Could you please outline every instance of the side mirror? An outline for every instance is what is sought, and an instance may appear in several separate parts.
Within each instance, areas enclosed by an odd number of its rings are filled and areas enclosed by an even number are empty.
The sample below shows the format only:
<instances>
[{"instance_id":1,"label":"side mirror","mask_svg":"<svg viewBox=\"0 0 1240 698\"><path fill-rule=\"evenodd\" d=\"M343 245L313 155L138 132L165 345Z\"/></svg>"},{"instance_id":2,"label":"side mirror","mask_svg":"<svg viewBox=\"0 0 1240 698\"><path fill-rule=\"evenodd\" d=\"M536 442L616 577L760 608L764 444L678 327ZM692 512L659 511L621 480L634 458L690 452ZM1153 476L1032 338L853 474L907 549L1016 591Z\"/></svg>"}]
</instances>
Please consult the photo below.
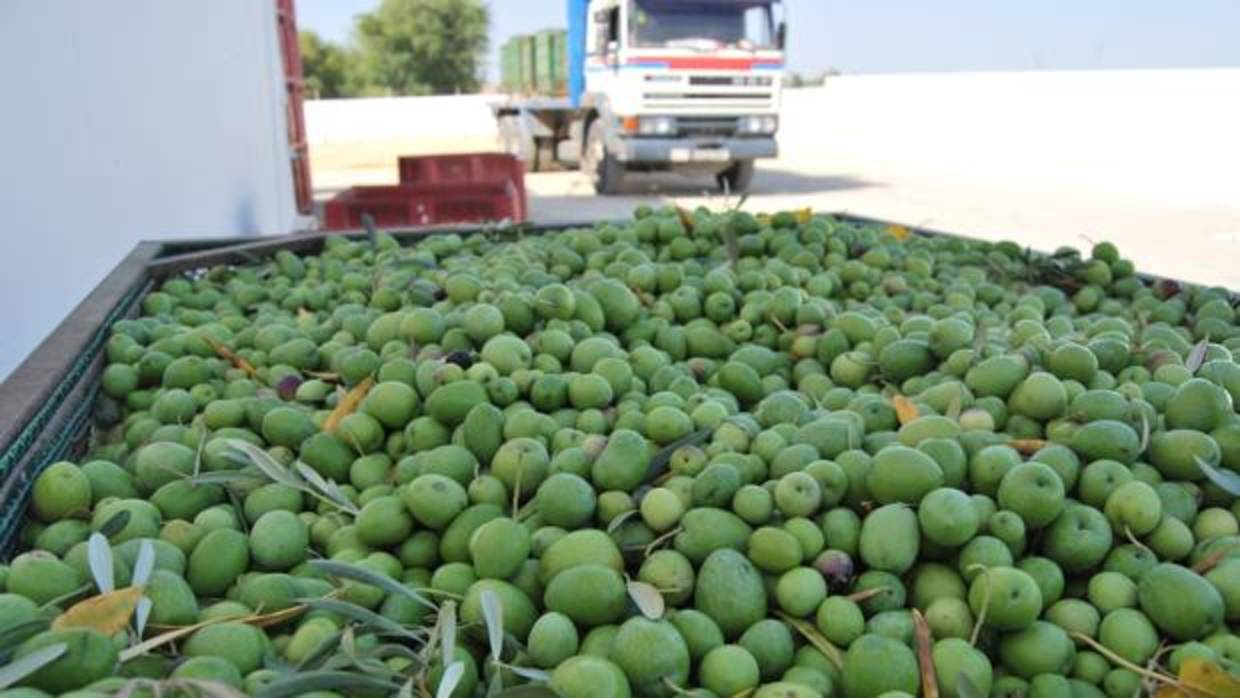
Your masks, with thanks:
<instances>
[{"instance_id":1,"label":"side mirror","mask_svg":"<svg viewBox=\"0 0 1240 698\"><path fill-rule=\"evenodd\" d=\"M606 52L609 54L613 54L619 51L619 42L615 40L609 40L606 45Z\"/></svg>"},{"instance_id":2,"label":"side mirror","mask_svg":"<svg viewBox=\"0 0 1240 698\"><path fill-rule=\"evenodd\" d=\"M776 32L776 44L779 49L783 51L786 47L787 31L787 23L781 21L778 25Z\"/></svg>"}]
</instances>

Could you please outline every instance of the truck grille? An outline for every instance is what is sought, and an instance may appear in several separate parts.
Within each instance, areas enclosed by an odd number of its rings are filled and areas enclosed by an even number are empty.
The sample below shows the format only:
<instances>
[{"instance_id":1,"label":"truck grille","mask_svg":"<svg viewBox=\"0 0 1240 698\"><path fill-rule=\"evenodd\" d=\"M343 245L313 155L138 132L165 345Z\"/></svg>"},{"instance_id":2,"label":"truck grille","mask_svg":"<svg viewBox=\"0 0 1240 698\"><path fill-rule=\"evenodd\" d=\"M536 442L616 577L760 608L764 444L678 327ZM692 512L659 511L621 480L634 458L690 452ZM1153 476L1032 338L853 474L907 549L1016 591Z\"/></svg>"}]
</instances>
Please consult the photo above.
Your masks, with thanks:
<instances>
[{"instance_id":1,"label":"truck grille","mask_svg":"<svg viewBox=\"0 0 1240 698\"><path fill-rule=\"evenodd\" d=\"M689 84L693 86L771 86L774 78L767 76L740 75L695 75L689 77Z\"/></svg>"},{"instance_id":2,"label":"truck grille","mask_svg":"<svg viewBox=\"0 0 1240 698\"><path fill-rule=\"evenodd\" d=\"M730 137L734 135L737 128L737 119L733 117L678 117L677 122L677 127L680 134L684 136L695 137Z\"/></svg>"},{"instance_id":3,"label":"truck grille","mask_svg":"<svg viewBox=\"0 0 1240 698\"><path fill-rule=\"evenodd\" d=\"M772 100L772 94L767 92L719 93L715 92L707 93L700 92L682 93L647 93L642 96L646 99L651 101L666 100L698 99L703 100Z\"/></svg>"}]
</instances>

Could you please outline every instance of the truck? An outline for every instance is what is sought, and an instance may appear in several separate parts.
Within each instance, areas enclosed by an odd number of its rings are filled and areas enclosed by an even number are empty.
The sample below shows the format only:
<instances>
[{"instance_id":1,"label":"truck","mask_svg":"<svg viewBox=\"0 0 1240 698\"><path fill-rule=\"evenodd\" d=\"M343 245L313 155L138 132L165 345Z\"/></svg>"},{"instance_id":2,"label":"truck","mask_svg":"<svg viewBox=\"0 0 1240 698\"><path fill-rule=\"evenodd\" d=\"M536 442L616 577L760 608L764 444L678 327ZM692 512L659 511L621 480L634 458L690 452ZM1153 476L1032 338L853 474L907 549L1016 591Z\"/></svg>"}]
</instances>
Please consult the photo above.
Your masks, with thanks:
<instances>
[{"instance_id":1,"label":"truck","mask_svg":"<svg viewBox=\"0 0 1240 698\"><path fill-rule=\"evenodd\" d=\"M563 42L517 37L504 49L504 84L512 96L493 106L504 148L525 162L528 171L580 168L600 195L617 193L627 173L672 170L708 173L724 191L747 191L758 159L776 157L787 22L782 0L567 0L567 32ZM524 66L546 64L550 78L523 74ZM563 94L557 93L554 64L561 60L565 76ZM559 47L563 57L538 55L539 46Z\"/></svg>"}]
</instances>

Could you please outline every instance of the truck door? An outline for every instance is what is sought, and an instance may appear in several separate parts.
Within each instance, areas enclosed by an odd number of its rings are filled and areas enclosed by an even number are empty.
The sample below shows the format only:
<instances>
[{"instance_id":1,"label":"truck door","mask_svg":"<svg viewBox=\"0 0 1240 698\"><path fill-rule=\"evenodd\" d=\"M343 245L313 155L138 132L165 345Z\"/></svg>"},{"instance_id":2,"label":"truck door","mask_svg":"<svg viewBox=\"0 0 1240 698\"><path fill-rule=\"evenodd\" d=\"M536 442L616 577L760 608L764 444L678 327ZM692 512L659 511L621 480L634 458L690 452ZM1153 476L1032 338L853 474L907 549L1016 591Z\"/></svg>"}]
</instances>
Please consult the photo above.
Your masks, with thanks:
<instances>
[{"instance_id":1,"label":"truck door","mask_svg":"<svg viewBox=\"0 0 1240 698\"><path fill-rule=\"evenodd\" d=\"M606 88L596 83L591 85L591 78L610 77L616 75L620 69L620 57L622 37L621 25L621 8L616 3L609 7L605 5L593 10L590 16L590 25L587 35L587 92L604 92Z\"/></svg>"}]
</instances>

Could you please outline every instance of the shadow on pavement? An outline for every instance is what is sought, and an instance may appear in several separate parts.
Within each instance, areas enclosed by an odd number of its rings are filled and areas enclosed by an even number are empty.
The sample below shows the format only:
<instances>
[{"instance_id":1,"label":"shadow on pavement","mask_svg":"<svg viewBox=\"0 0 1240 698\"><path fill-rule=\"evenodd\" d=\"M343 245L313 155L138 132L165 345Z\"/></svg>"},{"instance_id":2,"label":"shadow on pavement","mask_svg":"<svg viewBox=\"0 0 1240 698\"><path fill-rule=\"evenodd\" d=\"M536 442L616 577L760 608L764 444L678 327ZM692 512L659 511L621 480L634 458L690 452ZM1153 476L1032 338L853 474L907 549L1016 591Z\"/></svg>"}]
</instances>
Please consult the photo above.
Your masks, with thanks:
<instances>
[{"instance_id":1,"label":"shadow on pavement","mask_svg":"<svg viewBox=\"0 0 1240 698\"><path fill-rule=\"evenodd\" d=\"M840 190L880 186L876 183L844 175L811 175L759 165L750 188L750 193L754 195L820 193ZM669 196L697 196L721 194L712 174L663 172L643 173L627 174L621 188L624 195Z\"/></svg>"},{"instance_id":2,"label":"shadow on pavement","mask_svg":"<svg viewBox=\"0 0 1240 698\"><path fill-rule=\"evenodd\" d=\"M810 175L784 170L759 166L750 189L752 194L780 194L821 193L841 190L883 186L878 183L844 175Z\"/></svg>"},{"instance_id":3,"label":"shadow on pavement","mask_svg":"<svg viewBox=\"0 0 1240 698\"><path fill-rule=\"evenodd\" d=\"M590 220L627 218L639 204L659 205L670 199L707 201L712 200L723 206L724 194L715 186L712 174L660 172L655 173L632 173L626 176L620 194L605 197L595 196L584 176L571 175L567 185L553 193L538 194L539 187L532 187L529 197L530 219L541 222L572 222ZM773 168L765 168L760 165L749 192L755 196L806 195L823 194L835 191L883 186L882 184L844 175L809 175Z\"/></svg>"}]
</instances>

